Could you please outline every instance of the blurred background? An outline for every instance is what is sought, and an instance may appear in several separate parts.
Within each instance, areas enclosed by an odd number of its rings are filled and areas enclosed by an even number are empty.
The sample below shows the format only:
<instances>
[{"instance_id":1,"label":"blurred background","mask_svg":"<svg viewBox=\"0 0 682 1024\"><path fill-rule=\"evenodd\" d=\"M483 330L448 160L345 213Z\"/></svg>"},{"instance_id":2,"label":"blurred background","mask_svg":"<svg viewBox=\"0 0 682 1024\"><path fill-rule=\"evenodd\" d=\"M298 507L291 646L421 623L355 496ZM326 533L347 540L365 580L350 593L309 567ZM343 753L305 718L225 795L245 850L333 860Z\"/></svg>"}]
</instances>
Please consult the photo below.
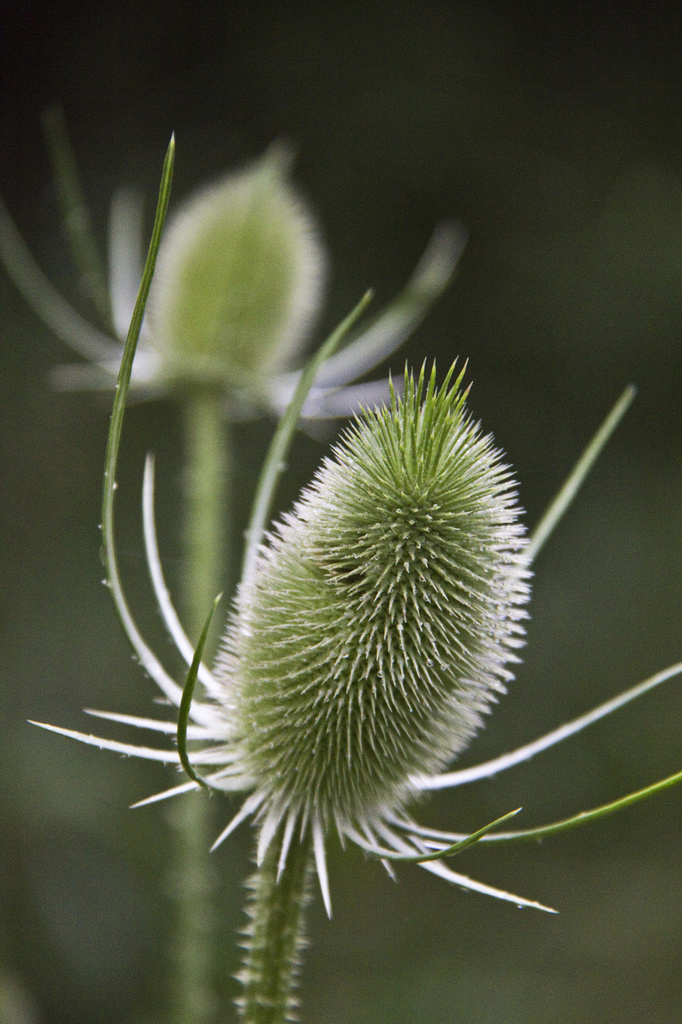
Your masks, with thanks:
<instances>
[{"instance_id":1,"label":"blurred background","mask_svg":"<svg viewBox=\"0 0 682 1024\"><path fill-rule=\"evenodd\" d=\"M151 218L162 159L171 129L178 139L174 200L284 137L297 149L295 178L319 217L333 267L318 339L373 285L380 305L402 287L439 219L457 215L471 233L458 278L391 367L436 356L443 370L455 356L468 357L472 407L514 463L531 527L624 385L635 382L640 394L566 520L538 559L527 648L517 679L462 763L474 763L530 740L682 657L680 614L682 594L682 135L682 18L676 4L329 1L314 12L297 4L85 3L3 0L0 17L0 192L42 267L69 300L89 316L68 254L40 125L41 109L62 102L99 240L104 244L110 196L123 183L144 189ZM149 715L155 688L133 662L101 579L98 531L101 475L111 397L53 392L48 372L71 355L36 318L3 271L0 278L0 1011L8 1024L150 1024L163 1018L170 911L163 878L171 825L164 804L130 812L127 805L174 782L163 769L79 746L26 725L27 717L91 732L84 706ZM682 888L680 791L671 791L593 827L527 847L470 850L456 870L560 909L551 917L448 887L412 865L400 868L398 885L356 851L331 851L332 923L314 902L302 988L304 1021L334 1024L512 1024L600 1022L673 1024L681 1019ZM417 812L424 823L465 831L523 804L523 824L538 824L608 801L681 768L679 680L504 777L430 798ZM125 431L119 504L122 568L133 605L155 648L171 656L146 580L138 511L143 454L157 452L159 530L171 586L180 560L180 428L177 407L161 400L131 408ZM252 835L245 827L212 856L220 882L216 945L224 998L233 996L244 879L249 871ZM242 522L272 425L265 420L238 428L238 522ZM278 500L287 508L326 450L326 442L300 435ZM234 807L214 798L216 835Z\"/></svg>"}]
</instances>

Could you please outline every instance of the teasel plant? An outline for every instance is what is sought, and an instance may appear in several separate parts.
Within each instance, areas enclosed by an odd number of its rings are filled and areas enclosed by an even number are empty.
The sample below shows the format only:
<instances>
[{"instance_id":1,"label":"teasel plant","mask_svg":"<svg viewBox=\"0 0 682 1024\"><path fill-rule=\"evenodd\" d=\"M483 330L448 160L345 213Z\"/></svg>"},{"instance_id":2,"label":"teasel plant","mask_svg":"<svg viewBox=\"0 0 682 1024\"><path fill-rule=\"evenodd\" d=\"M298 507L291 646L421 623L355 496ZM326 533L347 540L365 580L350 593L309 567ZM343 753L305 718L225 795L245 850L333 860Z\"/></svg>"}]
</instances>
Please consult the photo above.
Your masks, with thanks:
<instances>
[{"instance_id":1,"label":"teasel plant","mask_svg":"<svg viewBox=\"0 0 682 1024\"><path fill-rule=\"evenodd\" d=\"M329 260L315 216L291 181L293 155L287 144L275 143L263 156L192 193L169 218L158 248L156 269L127 388L134 401L170 400L181 410L184 439L183 486L183 616L190 634L199 635L206 609L219 589L229 588L234 554L229 541L235 475L234 424L261 416L282 417L301 377L301 366L324 295ZM64 230L79 277L81 300L90 307L91 320L85 318L58 293L28 249L7 207L0 198L0 262L35 312L82 361L55 368L51 377L57 389L90 392L114 390L143 271L143 211L141 197L128 188L116 191L110 205L107 275L96 244L76 160L60 106L45 110L43 122ZM323 361L301 409L299 424L313 433L325 433L325 423L389 397L388 380L356 383L394 351L415 329L453 277L467 237L463 227L452 220L438 225L406 287L381 313L357 326L343 349ZM209 1024L215 1017L215 944L211 930L216 919L219 881L206 855L213 834L212 808L203 800L170 804L171 858L164 889L174 901L168 1014L182 1024Z\"/></svg>"},{"instance_id":2,"label":"teasel plant","mask_svg":"<svg viewBox=\"0 0 682 1024\"><path fill-rule=\"evenodd\" d=\"M304 942L304 918L315 875L327 913L332 911L326 849L334 833L382 862L391 876L401 863L414 864L459 887L551 914L552 908L461 875L445 862L475 844L521 842L553 835L606 816L682 781L682 771L612 802L545 826L510 831L506 826L518 808L466 835L424 827L413 816L413 806L426 792L496 775L563 741L682 672L681 661L531 743L471 769L451 768L509 682L523 642L533 563L633 399L635 389L627 388L591 441L548 510L528 537L523 526L514 477L501 452L466 410L465 371L451 367L439 387L434 367L405 375L402 389L390 385L386 403L370 403L358 414L290 512L269 527L274 495L289 447L315 381L366 309L367 295L310 360L298 376L263 465L247 533L242 574L212 669L202 660L215 600L194 647L181 625L164 580L155 533L153 462L148 458L143 487L145 548L156 598L169 633L189 668L183 685L170 677L137 628L123 592L117 561L114 524L117 461L134 357L158 255L171 185L174 143L166 155L152 239L118 375L105 464L102 523L106 575L122 625L141 663L178 714L176 721L94 711L100 718L176 737L176 746L165 749L128 744L39 723L43 728L104 749L182 767L187 780L139 802L138 806L205 789L239 796L240 806L213 844L214 849L247 819L256 827L256 870L249 882L239 1013L247 1024L277 1024L298 1019L297 981Z\"/></svg>"}]
</instances>

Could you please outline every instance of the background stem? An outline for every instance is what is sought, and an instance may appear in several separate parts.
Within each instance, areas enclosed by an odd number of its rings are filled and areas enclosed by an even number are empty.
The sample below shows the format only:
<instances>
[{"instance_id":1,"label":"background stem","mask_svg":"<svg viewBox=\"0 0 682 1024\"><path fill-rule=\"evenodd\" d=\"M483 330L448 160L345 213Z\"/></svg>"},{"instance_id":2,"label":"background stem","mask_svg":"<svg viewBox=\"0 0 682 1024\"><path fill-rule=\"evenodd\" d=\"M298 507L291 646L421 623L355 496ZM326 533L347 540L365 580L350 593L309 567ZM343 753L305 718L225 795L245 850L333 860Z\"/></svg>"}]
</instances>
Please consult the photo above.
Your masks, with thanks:
<instances>
[{"instance_id":1,"label":"background stem","mask_svg":"<svg viewBox=\"0 0 682 1024\"><path fill-rule=\"evenodd\" d=\"M216 594L226 587L226 499L230 457L230 437L222 412L222 396L219 391L204 389L187 396L183 404L185 441L184 494L184 568L183 572L184 614L189 636L194 642L199 634ZM171 1019L179 1024L211 1024L216 1018L214 929L218 915L216 900L217 878L209 857L209 851L214 834L212 805L203 791L175 801L168 814L175 836L170 890L176 903L176 934L172 951L174 986ZM207 648L209 656L214 645L209 637Z\"/></svg>"},{"instance_id":2,"label":"background stem","mask_svg":"<svg viewBox=\"0 0 682 1024\"><path fill-rule=\"evenodd\" d=\"M229 518L226 514L226 496L231 457L228 425L223 414L223 392L218 390L203 389L188 396L183 403L186 458L184 477L185 527L185 558L184 575L185 611L188 631L194 641L199 635L216 595L226 587L227 557L226 528ZM212 645L209 639L206 651L210 654Z\"/></svg>"}]
</instances>

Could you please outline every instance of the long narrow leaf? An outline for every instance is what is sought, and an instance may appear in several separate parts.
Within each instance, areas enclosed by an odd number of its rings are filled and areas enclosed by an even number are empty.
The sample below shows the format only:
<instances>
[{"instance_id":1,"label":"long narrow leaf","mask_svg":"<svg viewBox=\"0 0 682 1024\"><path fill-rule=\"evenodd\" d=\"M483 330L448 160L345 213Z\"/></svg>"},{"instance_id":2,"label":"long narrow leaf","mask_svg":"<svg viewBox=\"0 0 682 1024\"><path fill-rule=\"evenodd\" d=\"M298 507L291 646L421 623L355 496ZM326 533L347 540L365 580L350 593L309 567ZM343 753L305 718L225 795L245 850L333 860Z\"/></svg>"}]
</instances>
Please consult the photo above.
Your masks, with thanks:
<instances>
[{"instance_id":1,"label":"long narrow leaf","mask_svg":"<svg viewBox=\"0 0 682 1024\"><path fill-rule=\"evenodd\" d=\"M481 837L481 842L518 842L541 839L600 819L665 790L682 782L682 770L640 790L631 793L614 801L550 824L529 829L502 833L489 833ZM394 824L423 838L444 842L451 841L455 844L469 838L463 834L447 832L418 825L395 817Z\"/></svg>"},{"instance_id":2,"label":"long narrow leaf","mask_svg":"<svg viewBox=\"0 0 682 1024\"><path fill-rule=\"evenodd\" d=\"M526 556L529 564L533 561L567 510L606 444L620 422L635 396L637 390L631 384L624 391L586 448L554 499L531 534L530 542L526 550Z\"/></svg>"},{"instance_id":3,"label":"long narrow leaf","mask_svg":"<svg viewBox=\"0 0 682 1024\"><path fill-rule=\"evenodd\" d=\"M561 821L539 827L526 830L486 835L484 842L509 842L533 840L541 839L600 819L656 794L682 782L682 770L658 782L604 805L579 813Z\"/></svg>"},{"instance_id":4,"label":"long narrow leaf","mask_svg":"<svg viewBox=\"0 0 682 1024\"><path fill-rule=\"evenodd\" d=\"M495 828L520 813L521 807L511 811L473 833L453 843L449 846L425 854L407 855L399 853L383 848L372 848L369 844L359 843L368 852L381 859L411 863L422 863L439 860L445 857L452 857L477 843ZM358 842L358 837L354 834L354 840Z\"/></svg>"},{"instance_id":5,"label":"long narrow leaf","mask_svg":"<svg viewBox=\"0 0 682 1024\"><path fill-rule=\"evenodd\" d=\"M204 788L208 789L209 785L202 777L198 775L192 766L187 753L187 742L188 726L194 690L202 659L203 652L214 612L222 595L218 595L215 599L205 623L189 670L183 692L178 715L177 736L178 750L180 761L187 775Z\"/></svg>"},{"instance_id":6,"label":"long narrow leaf","mask_svg":"<svg viewBox=\"0 0 682 1024\"><path fill-rule=\"evenodd\" d=\"M371 301L372 293L368 291L353 310L341 323L311 359L302 373L292 398L274 434L259 480L250 520L246 533L247 541L242 574L242 587L250 580L255 567L258 551L266 526L278 480L284 468L284 461L294 435L306 397L314 382L318 371L324 362L335 350Z\"/></svg>"},{"instance_id":7,"label":"long narrow leaf","mask_svg":"<svg viewBox=\"0 0 682 1024\"><path fill-rule=\"evenodd\" d=\"M143 275L120 366L108 436L103 486L102 511L103 558L109 587L122 625L143 666L172 703L179 707L182 696L181 688L169 677L156 657L141 636L128 607L121 584L115 547L114 524L114 502L117 464L127 396L129 388L132 368L168 207L172 180L175 143L172 137L164 161L152 236Z\"/></svg>"}]
</instances>

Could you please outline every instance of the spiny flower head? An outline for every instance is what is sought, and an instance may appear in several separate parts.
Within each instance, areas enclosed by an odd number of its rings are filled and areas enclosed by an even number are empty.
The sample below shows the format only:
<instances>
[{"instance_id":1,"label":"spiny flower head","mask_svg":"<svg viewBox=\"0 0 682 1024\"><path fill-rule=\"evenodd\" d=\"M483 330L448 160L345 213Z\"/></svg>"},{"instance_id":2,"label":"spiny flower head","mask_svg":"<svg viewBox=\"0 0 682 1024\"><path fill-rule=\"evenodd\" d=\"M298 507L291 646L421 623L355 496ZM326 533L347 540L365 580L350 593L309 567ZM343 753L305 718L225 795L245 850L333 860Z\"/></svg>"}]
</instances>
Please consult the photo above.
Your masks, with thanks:
<instances>
[{"instance_id":1,"label":"spiny flower head","mask_svg":"<svg viewBox=\"0 0 682 1024\"><path fill-rule=\"evenodd\" d=\"M400 807L413 791L411 777L439 769L471 739L485 710L511 676L507 665L516 659L529 592L523 559L524 533L512 475L492 441L467 414L460 380L437 389L434 369L426 386L423 371L417 383L406 372L404 396L357 419L262 550L256 571L240 593L240 610L229 630L217 673L235 726L243 769L256 781L271 817L292 814L327 825L370 821Z\"/></svg>"},{"instance_id":2,"label":"spiny flower head","mask_svg":"<svg viewBox=\"0 0 682 1024\"><path fill-rule=\"evenodd\" d=\"M288 179L290 156L281 146L273 146L259 161L192 195L170 224L160 248L148 312L151 342L169 379L207 381L229 386L249 384L282 369L299 353L320 304L326 258L314 220Z\"/></svg>"}]
</instances>

